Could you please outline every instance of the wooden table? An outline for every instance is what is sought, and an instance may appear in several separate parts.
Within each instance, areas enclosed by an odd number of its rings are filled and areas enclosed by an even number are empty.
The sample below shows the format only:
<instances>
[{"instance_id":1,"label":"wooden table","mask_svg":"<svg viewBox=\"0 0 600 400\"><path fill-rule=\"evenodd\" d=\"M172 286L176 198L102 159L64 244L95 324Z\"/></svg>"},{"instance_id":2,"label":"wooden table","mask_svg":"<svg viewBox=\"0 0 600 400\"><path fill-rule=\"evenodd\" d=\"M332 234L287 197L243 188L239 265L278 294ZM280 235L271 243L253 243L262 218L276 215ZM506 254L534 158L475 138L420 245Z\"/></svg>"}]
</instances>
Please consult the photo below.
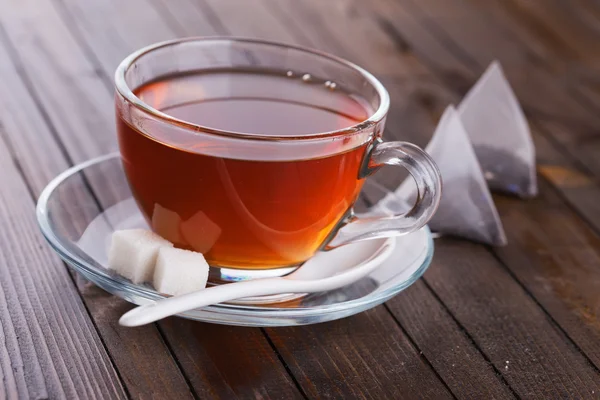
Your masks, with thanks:
<instances>
[{"instance_id":1,"label":"wooden table","mask_svg":"<svg viewBox=\"0 0 600 400\"><path fill-rule=\"evenodd\" d=\"M600 398L600 95L600 2L593 0L147 0L0 0L0 354L1 398L141 398L274 398L370 398L375 399L424 398ZM445 106L459 100L493 59L500 59L528 116L537 148L540 196L530 201L494 196L510 242L506 248L492 248L456 239L437 239L435 260L424 278L386 304L344 320L306 327L257 329L211 325L172 318L153 325L128 330L117 325L117 319L131 305L73 277L40 236L34 217L34 202L48 180L71 165L116 149L113 118L112 73L122 58L139 47L173 37L214 34L259 37L320 48L359 63L379 77L389 89L393 104L385 136L425 144Z\"/></svg>"}]
</instances>

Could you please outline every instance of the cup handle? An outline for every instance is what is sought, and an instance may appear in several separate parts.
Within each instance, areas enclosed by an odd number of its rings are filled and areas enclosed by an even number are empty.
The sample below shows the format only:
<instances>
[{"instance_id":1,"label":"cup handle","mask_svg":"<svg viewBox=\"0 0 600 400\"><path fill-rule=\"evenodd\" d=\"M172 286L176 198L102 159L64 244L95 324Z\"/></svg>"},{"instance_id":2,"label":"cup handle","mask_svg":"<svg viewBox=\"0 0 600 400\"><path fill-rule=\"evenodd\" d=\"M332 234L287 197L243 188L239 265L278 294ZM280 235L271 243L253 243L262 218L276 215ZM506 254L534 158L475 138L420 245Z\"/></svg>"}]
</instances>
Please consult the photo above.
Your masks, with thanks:
<instances>
[{"instance_id":1,"label":"cup handle","mask_svg":"<svg viewBox=\"0 0 600 400\"><path fill-rule=\"evenodd\" d=\"M380 217L358 217L353 214L346 218L341 226L323 249L328 250L354 242L378 238L403 235L418 230L428 222L435 212L439 204L442 190L442 182L440 172L431 157L424 151L417 146L406 142L381 142L372 147L363 176L367 176L383 165L400 166L406 168L416 182L417 190L417 199L411 210L403 214Z\"/></svg>"}]
</instances>

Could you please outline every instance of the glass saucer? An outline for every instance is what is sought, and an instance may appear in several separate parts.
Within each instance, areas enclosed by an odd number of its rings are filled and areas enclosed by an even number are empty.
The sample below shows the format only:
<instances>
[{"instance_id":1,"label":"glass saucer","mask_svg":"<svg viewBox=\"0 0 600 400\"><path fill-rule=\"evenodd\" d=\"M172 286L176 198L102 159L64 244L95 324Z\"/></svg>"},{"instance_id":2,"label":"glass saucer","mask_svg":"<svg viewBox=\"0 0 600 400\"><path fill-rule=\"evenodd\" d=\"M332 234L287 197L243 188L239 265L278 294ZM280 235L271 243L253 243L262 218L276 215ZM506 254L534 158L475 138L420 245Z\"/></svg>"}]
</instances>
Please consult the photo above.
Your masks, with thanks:
<instances>
[{"instance_id":1,"label":"glass saucer","mask_svg":"<svg viewBox=\"0 0 600 400\"><path fill-rule=\"evenodd\" d=\"M119 153L114 153L82 163L60 174L43 191L37 204L37 218L42 232L52 247L66 263L87 279L109 292L135 304L147 304L164 297L149 285L137 285L109 270L104 266L106 262L107 240L113 230L127 227L142 226L145 222L134 202L122 168ZM429 229L426 227L414 233L395 238L395 247L376 270L368 276L351 285L332 291L311 294L283 302L263 304L218 304L178 315L185 318L214 323L245 326L290 326L317 323L346 317L379 305L409 286L421 276L430 264L433 253L433 243ZM340 260L340 251L345 251L347 256L343 261L352 265L354 254L347 245L345 250L319 253L319 257L325 262L332 253L332 260ZM371 246L375 252L379 246Z\"/></svg>"}]
</instances>

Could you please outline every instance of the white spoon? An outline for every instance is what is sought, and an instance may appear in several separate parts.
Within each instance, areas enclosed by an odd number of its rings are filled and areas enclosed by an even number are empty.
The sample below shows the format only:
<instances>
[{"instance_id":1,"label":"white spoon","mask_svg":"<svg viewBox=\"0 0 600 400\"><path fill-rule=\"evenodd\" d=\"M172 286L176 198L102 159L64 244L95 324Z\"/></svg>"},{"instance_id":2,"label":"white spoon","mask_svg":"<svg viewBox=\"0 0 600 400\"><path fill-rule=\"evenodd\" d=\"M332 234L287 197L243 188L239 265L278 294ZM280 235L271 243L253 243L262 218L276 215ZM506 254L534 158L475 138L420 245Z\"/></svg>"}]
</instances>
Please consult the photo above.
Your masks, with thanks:
<instances>
[{"instance_id":1,"label":"white spoon","mask_svg":"<svg viewBox=\"0 0 600 400\"><path fill-rule=\"evenodd\" d=\"M395 238L381 238L352 244L324 253L319 253L291 274L283 277L257 279L215 286L199 291L179 296L171 297L159 300L154 303L136 307L123 315L119 321L120 325L132 327L151 323L166 317L194 309L241 298L289 293L309 293L326 291L336 289L353 283L367 275L377 268L392 252L396 243Z\"/></svg>"}]
</instances>

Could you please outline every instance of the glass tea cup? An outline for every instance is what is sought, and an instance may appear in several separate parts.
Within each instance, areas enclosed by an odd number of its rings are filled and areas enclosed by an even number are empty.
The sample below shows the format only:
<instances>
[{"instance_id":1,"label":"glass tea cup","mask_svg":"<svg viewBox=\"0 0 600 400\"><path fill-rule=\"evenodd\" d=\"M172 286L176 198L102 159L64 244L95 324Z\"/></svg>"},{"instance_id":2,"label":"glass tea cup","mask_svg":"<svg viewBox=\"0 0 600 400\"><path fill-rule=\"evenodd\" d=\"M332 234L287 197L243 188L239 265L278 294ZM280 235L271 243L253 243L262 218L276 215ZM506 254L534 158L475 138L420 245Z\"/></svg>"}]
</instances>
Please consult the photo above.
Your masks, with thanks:
<instances>
[{"instance_id":1,"label":"glass tea cup","mask_svg":"<svg viewBox=\"0 0 600 400\"><path fill-rule=\"evenodd\" d=\"M389 105L389 95L381 83L367 71L345 60L317 51L289 45L250 39L209 37L181 39L151 45L128 56L118 67L115 75L117 127L121 155L126 176L137 204L153 230L179 247L202 252L211 266L211 281L226 281L288 274L320 250L330 250L356 241L407 234L424 226L436 210L441 194L441 177L432 159L415 145L404 142L383 142L381 138ZM384 165L404 167L416 181L419 195L412 209L405 214L383 217L360 217L352 211L366 177Z\"/></svg>"}]
</instances>

